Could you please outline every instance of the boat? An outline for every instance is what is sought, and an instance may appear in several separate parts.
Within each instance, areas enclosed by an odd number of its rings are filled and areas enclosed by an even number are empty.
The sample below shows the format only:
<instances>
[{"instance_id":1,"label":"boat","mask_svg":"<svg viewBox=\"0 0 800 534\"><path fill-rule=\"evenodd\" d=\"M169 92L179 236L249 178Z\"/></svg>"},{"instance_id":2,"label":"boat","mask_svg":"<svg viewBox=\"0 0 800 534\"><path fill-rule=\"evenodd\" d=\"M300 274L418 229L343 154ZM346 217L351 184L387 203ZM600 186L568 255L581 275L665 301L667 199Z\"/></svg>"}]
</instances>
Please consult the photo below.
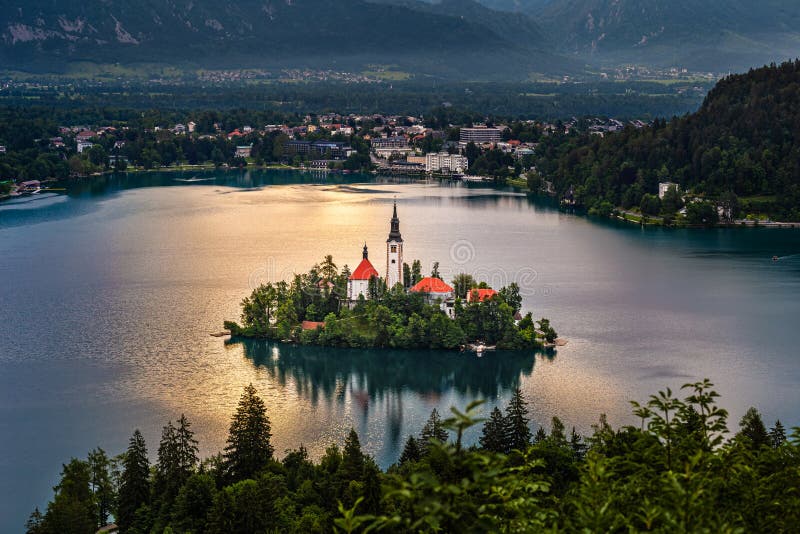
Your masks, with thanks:
<instances>
[{"instance_id":1,"label":"boat","mask_svg":"<svg viewBox=\"0 0 800 534\"><path fill-rule=\"evenodd\" d=\"M775 254L772 258L772 261L775 262L779 261L779 257L776 255Z\"/></svg>"}]
</instances>

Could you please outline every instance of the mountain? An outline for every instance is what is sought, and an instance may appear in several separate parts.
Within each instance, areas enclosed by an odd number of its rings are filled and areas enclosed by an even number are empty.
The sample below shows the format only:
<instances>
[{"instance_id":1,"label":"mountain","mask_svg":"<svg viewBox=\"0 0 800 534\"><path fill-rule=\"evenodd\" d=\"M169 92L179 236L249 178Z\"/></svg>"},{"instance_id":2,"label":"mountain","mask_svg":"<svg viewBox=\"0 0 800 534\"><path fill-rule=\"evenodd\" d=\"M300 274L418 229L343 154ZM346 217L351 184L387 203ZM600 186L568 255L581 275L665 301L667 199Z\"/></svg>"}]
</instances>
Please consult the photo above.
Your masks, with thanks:
<instances>
[{"instance_id":1,"label":"mountain","mask_svg":"<svg viewBox=\"0 0 800 534\"><path fill-rule=\"evenodd\" d=\"M743 69L800 55L800 3L790 0L554 0L541 11L539 21L551 30L561 51L607 63L635 62L659 66L682 66L697 70L711 70L715 72Z\"/></svg>"},{"instance_id":2,"label":"mountain","mask_svg":"<svg viewBox=\"0 0 800 534\"><path fill-rule=\"evenodd\" d=\"M800 61L765 67L723 79L709 93L700 109L695 113L669 121L657 120L652 126L638 129L632 127L602 137L587 135L554 161L544 164L550 167L544 171L562 194L574 187L577 202L586 207L600 209L603 203L627 209L641 204L644 194L657 194L659 182L676 182L680 188L711 200L723 198L732 206L741 206L743 214L766 214L777 220L800 221Z\"/></svg>"},{"instance_id":3,"label":"mountain","mask_svg":"<svg viewBox=\"0 0 800 534\"><path fill-rule=\"evenodd\" d=\"M465 0L449 0L446 4L457 4L454 8L373 3L360 0L183 0L86 0L82 2L62 2L54 0L10 0L0 14L0 65L7 69L52 70L80 61L119 63L175 63L198 67L314 66L338 69L357 68L369 63L394 63L423 74L460 76L469 79L498 74L526 78L529 72L569 70L571 64L549 52L535 26L513 25L513 18ZM497 65L500 53L510 54L513 63Z\"/></svg>"}]
</instances>

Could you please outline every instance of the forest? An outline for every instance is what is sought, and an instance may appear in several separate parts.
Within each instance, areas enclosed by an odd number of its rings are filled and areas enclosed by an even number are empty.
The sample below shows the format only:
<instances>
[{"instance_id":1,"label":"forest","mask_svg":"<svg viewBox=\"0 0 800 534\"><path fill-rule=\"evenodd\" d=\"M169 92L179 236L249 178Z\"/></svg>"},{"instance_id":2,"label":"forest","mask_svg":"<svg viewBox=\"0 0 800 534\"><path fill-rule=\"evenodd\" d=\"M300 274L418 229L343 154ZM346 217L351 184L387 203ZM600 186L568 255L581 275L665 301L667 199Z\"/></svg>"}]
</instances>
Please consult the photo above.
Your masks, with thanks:
<instances>
[{"instance_id":1,"label":"forest","mask_svg":"<svg viewBox=\"0 0 800 534\"><path fill-rule=\"evenodd\" d=\"M467 293L473 289L489 287L464 273L455 276L453 282L455 292L454 319L449 318L437 302L431 302L424 294L407 290L422 279L421 264L418 260L403 266L404 281L389 289L382 278L372 277L369 282L368 298L361 296L351 309L345 301L350 270L346 265L340 271L331 256L327 256L306 274L296 275L292 281L262 284L242 301L241 325L230 321L224 324L234 337L259 338L313 345L356 348L457 349L469 342L480 341L504 350L541 349L546 342L553 343L558 335L547 319L533 320L531 313L515 322L515 315L521 311L522 299L517 284L513 283L501 289L491 298L467 303ZM305 321L324 322L324 326L303 330L301 324ZM436 263L430 276L442 279Z\"/></svg>"},{"instance_id":2,"label":"forest","mask_svg":"<svg viewBox=\"0 0 800 534\"><path fill-rule=\"evenodd\" d=\"M800 62L788 62L780 65L772 65L723 79L712 89L698 112L670 120L656 119L650 127L637 129L629 126L622 131L601 136L588 133L570 136L560 134L544 140L537 155L538 174L551 181L561 196L573 196L578 206L607 213L611 208L641 208L643 213L673 215L681 207L671 203L667 209L661 206L657 195L659 182L675 182L681 191L689 193L704 202L723 206L730 218L749 213L764 214L779 221L800 221Z\"/></svg>"},{"instance_id":3,"label":"forest","mask_svg":"<svg viewBox=\"0 0 800 534\"><path fill-rule=\"evenodd\" d=\"M779 420L768 430L756 408L748 409L734 434L728 431L728 413L718 405L718 396L709 380L686 384L675 394L668 387L642 402L631 402L636 424L613 429L602 415L589 437L583 437L554 417L548 427L530 420L530 401L516 388L504 410L496 407L486 416L480 400L443 418L435 409L418 435L409 435L398 461L383 472L363 449L358 434L351 429L342 446L332 443L317 462L302 445L278 457L273 447L269 410L253 385L246 386L231 421L225 451L201 461L191 425L185 416L164 426L153 464L141 431L135 429L126 451L114 458L98 447L84 459L73 458L64 465L52 499L42 512L36 507L25 526L27 534L90 534L113 520L123 534L168 533L218 534L288 533L425 532L794 532L800 521L800 428L787 431ZM481 425L479 442L469 445L462 440L465 430Z\"/></svg>"}]
</instances>

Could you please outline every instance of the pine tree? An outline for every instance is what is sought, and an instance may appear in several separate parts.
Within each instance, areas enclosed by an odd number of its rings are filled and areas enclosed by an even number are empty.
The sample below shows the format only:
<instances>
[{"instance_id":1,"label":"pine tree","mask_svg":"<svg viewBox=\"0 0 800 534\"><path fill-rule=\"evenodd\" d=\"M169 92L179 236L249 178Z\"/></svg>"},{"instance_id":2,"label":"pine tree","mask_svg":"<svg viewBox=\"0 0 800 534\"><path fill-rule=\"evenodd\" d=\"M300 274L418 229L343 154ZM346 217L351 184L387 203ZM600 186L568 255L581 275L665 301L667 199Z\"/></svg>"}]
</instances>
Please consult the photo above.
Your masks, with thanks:
<instances>
[{"instance_id":1,"label":"pine tree","mask_svg":"<svg viewBox=\"0 0 800 534\"><path fill-rule=\"evenodd\" d=\"M555 415L552 419L552 424L550 438L554 443L561 445L566 444L566 440L565 427L561 420L557 417Z\"/></svg>"},{"instance_id":2,"label":"pine tree","mask_svg":"<svg viewBox=\"0 0 800 534\"><path fill-rule=\"evenodd\" d=\"M583 441L583 437L577 433L575 427L572 427L572 429L569 443L575 457L576 461L582 461L586 455L587 445Z\"/></svg>"},{"instance_id":3,"label":"pine tree","mask_svg":"<svg viewBox=\"0 0 800 534\"><path fill-rule=\"evenodd\" d=\"M271 427L263 400L257 396L255 388L251 384L246 386L230 426L229 434L224 455L225 474L229 482L234 482L253 477L259 471L271 460L273 453L273 448L270 442L271 434Z\"/></svg>"},{"instance_id":4,"label":"pine tree","mask_svg":"<svg viewBox=\"0 0 800 534\"><path fill-rule=\"evenodd\" d=\"M116 497L115 490L111 477L110 472L111 461L103 449L99 447L89 453L88 460L91 475L90 484L97 507L97 528L101 528L107 524L109 515L112 511Z\"/></svg>"},{"instance_id":5,"label":"pine tree","mask_svg":"<svg viewBox=\"0 0 800 534\"><path fill-rule=\"evenodd\" d=\"M341 477L345 482L354 480L359 481L363 479L364 465L364 456L361 449L358 435L352 427L350 432L345 440L342 458L342 462L339 467L339 473Z\"/></svg>"},{"instance_id":6,"label":"pine tree","mask_svg":"<svg viewBox=\"0 0 800 534\"><path fill-rule=\"evenodd\" d=\"M25 525L26 530L26 534L43 534L43 516L37 506L34 511L30 515Z\"/></svg>"},{"instance_id":7,"label":"pine tree","mask_svg":"<svg viewBox=\"0 0 800 534\"><path fill-rule=\"evenodd\" d=\"M48 504L47 511L41 521L41 531L46 533L67 532L77 534L93 534L96 530L96 509L93 496L90 489L90 483L91 477L89 463L73 458L68 464L64 465L60 482L55 488L55 499Z\"/></svg>"},{"instance_id":8,"label":"pine tree","mask_svg":"<svg viewBox=\"0 0 800 534\"><path fill-rule=\"evenodd\" d=\"M437 410L435 407L432 411L430 416L421 432L420 441L423 454L427 454L428 448L431 440L435 440L444 443L447 441L448 435L447 430L443 427L443 422Z\"/></svg>"},{"instance_id":9,"label":"pine tree","mask_svg":"<svg viewBox=\"0 0 800 534\"><path fill-rule=\"evenodd\" d=\"M506 439L506 421L500 409L496 406L492 411L489 418L484 425L481 437L478 439L482 448L488 451L499 453L505 453L509 452Z\"/></svg>"},{"instance_id":10,"label":"pine tree","mask_svg":"<svg viewBox=\"0 0 800 534\"><path fill-rule=\"evenodd\" d=\"M544 428L540 426L537 430L536 434L534 435L533 442L538 444L543 442L547 440L548 437L546 432Z\"/></svg>"},{"instance_id":11,"label":"pine tree","mask_svg":"<svg viewBox=\"0 0 800 534\"><path fill-rule=\"evenodd\" d=\"M770 437L767 431L760 414L756 408L751 407L742 418L740 422L740 430L736 437L743 438L753 450L757 450L764 446L769 446L771 443Z\"/></svg>"},{"instance_id":12,"label":"pine tree","mask_svg":"<svg viewBox=\"0 0 800 534\"><path fill-rule=\"evenodd\" d=\"M422 455L418 441L413 435L409 435L399 459L399 464L403 465L409 462L414 462L419 461Z\"/></svg>"},{"instance_id":13,"label":"pine tree","mask_svg":"<svg viewBox=\"0 0 800 534\"><path fill-rule=\"evenodd\" d=\"M785 429L780 420L776 420L775 425L770 429L769 434L771 446L776 449L780 447L786 440L786 434Z\"/></svg>"},{"instance_id":14,"label":"pine tree","mask_svg":"<svg viewBox=\"0 0 800 534\"><path fill-rule=\"evenodd\" d=\"M506 409L506 439L509 450L525 450L531 444L531 431L529 427L528 411L527 404L520 389L516 388L512 397Z\"/></svg>"},{"instance_id":15,"label":"pine tree","mask_svg":"<svg viewBox=\"0 0 800 534\"><path fill-rule=\"evenodd\" d=\"M149 463L145 441L140 431L136 429L131 439L123 460L123 470L121 477L116 518L121 531L125 531L135 523L137 510L144 505L148 505L150 493L149 476Z\"/></svg>"}]
</instances>

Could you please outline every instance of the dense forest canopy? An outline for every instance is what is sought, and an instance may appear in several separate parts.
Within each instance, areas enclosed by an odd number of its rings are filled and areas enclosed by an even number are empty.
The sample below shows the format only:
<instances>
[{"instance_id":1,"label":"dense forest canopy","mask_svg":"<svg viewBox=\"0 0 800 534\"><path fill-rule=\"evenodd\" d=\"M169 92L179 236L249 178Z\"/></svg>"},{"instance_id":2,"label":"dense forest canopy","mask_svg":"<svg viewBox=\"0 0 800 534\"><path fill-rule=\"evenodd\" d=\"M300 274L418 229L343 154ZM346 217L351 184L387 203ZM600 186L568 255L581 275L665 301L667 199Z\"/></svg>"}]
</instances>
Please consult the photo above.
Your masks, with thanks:
<instances>
[{"instance_id":1,"label":"dense forest canopy","mask_svg":"<svg viewBox=\"0 0 800 534\"><path fill-rule=\"evenodd\" d=\"M552 139L540 153L540 171L554 180L557 189L564 195L573 187L578 203L589 208L605 202L626 208L640 205L644 196L658 193L658 182L676 182L682 190L714 200L731 193L780 220L800 221L800 70L800 62L788 62L780 65L773 65L725 78L709 93L698 112L668 121L656 119L650 128L637 129L630 127L621 132L600 137L587 134L570 140Z\"/></svg>"},{"instance_id":2,"label":"dense forest canopy","mask_svg":"<svg viewBox=\"0 0 800 534\"><path fill-rule=\"evenodd\" d=\"M800 428L788 432L778 420L768 431L757 409L747 410L735 435L728 436L726 411L718 406L713 384L706 380L683 386L679 395L666 388L642 403L632 403L639 424L613 429L602 415L590 438L582 437L556 417L547 426L531 422L529 402L517 388L504 408L496 407L486 416L478 401L443 418L435 409L417 435L409 435L398 461L384 473L362 449L359 435L351 429L342 447L332 443L318 461L313 462L304 446L277 454L273 447L269 408L252 385L246 387L232 419L225 451L201 462L192 426L184 416L164 426L153 464L141 432L135 430L127 450L114 458L98 447L84 460L73 458L63 466L61 479L44 513L37 508L26 523L27 534L89 534L114 519L122 534L169 533L215 534L365 532L671 532L794 532L800 522ZM477 444L469 447L463 441L464 430L481 423L483 428Z\"/></svg>"}]
</instances>

